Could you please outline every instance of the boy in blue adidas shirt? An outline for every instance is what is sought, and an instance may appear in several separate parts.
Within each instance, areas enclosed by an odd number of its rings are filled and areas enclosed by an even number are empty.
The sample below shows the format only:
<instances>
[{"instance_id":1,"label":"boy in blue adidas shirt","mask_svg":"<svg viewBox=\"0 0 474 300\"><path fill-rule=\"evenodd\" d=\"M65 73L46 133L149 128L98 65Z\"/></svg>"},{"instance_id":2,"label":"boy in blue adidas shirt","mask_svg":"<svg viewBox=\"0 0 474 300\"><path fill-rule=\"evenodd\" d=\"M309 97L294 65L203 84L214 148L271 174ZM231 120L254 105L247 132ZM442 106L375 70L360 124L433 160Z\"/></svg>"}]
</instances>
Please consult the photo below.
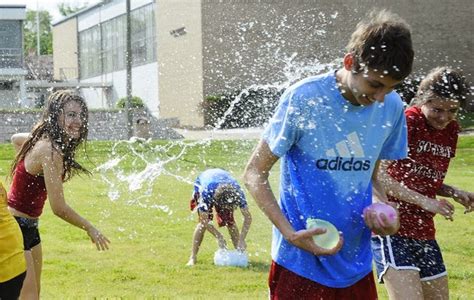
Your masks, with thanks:
<instances>
[{"instance_id":1,"label":"boy in blue adidas shirt","mask_svg":"<svg viewBox=\"0 0 474 300\"><path fill-rule=\"evenodd\" d=\"M375 195L385 201L384 191L374 175L380 159L392 160L407 157L406 126L401 98L393 90L411 71L414 55L409 27L401 18L387 11L380 11L371 13L368 19L359 23L348 45L341 69L300 81L286 90L275 113L250 159L245 172L245 184L261 209L274 224L272 247L272 264L269 281L271 299L296 298L343 299L377 299L377 294L372 272L372 258L370 248L371 230L380 235L394 234L398 229L398 224L390 226L383 217L383 224L379 224L372 213L363 214L363 209L372 203L372 186ZM311 218L321 219L331 222L340 232L341 237L338 244L332 249L321 248L315 244L312 236L326 232L320 228L306 229L306 220ZM281 157L280 202L277 201L268 182L268 176L272 167Z\"/></svg>"}]
</instances>

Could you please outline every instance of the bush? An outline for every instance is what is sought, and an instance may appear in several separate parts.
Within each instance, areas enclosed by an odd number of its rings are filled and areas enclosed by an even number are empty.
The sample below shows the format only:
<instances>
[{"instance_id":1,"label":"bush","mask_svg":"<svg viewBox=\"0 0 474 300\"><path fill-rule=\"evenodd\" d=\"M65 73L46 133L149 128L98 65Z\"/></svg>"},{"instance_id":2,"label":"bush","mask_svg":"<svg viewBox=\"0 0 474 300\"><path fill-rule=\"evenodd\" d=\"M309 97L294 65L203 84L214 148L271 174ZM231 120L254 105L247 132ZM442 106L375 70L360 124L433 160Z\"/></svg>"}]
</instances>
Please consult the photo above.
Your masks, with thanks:
<instances>
[{"instance_id":1,"label":"bush","mask_svg":"<svg viewBox=\"0 0 474 300\"><path fill-rule=\"evenodd\" d=\"M34 103L34 108L39 109L43 109L46 101L46 96L43 94L42 94L35 98Z\"/></svg>"},{"instance_id":2,"label":"bush","mask_svg":"<svg viewBox=\"0 0 474 300\"><path fill-rule=\"evenodd\" d=\"M465 110L463 110L459 113L458 118L458 119L462 129L465 130L474 130L474 112L469 112Z\"/></svg>"},{"instance_id":3,"label":"bush","mask_svg":"<svg viewBox=\"0 0 474 300\"><path fill-rule=\"evenodd\" d=\"M204 116L204 121L205 125L227 129L232 128L259 127L266 123L273 114L279 99L283 91L276 88L270 88L266 89L260 88L261 89L238 90L222 95L217 96L215 95L207 96L201 104L201 108ZM235 100L234 106L230 113L224 118L226 112Z\"/></svg>"},{"instance_id":4,"label":"bush","mask_svg":"<svg viewBox=\"0 0 474 300\"><path fill-rule=\"evenodd\" d=\"M140 97L136 96L132 96L130 106L130 108L144 108L145 106L144 102L143 101ZM116 105L116 107L120 109L124 109L127 99L127 97L122 97L124 98L120 98Z\"/></svg>"}]
</instances>

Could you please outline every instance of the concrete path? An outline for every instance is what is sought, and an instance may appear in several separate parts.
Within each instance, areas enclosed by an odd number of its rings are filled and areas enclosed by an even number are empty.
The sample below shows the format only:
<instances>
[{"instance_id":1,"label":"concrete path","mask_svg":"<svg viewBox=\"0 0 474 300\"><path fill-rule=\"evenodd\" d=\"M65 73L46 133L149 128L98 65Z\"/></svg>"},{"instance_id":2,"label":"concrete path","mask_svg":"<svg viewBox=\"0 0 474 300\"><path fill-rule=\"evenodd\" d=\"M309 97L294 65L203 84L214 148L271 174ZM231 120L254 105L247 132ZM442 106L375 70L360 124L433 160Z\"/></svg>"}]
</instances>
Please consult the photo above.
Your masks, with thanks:
<instances>
[{"instance_id":1,"label":"concrete path","mask_svg":"<svg viewBox=\"0 0 474 300\"><path fill-rule=\"evenodd\" d=\"M474 129L468 129L463 131L459 134L461 135L474 136Z\"/></svg>"},{"instance_id":2,"label":"concrete path","mask_svg":"<svg viewBox=\"0 0 474 300\"><path fill-rule=\"evenodd\" d=\"M182 135L185 139L192 140L213 139L224 140L247 139L260 139L261 133L263 132L263 128L226 129L222 129L216 130L217 129L205 130L196 130L188 129L172 128L177 132Z\"/></svg>"}]
</instances>

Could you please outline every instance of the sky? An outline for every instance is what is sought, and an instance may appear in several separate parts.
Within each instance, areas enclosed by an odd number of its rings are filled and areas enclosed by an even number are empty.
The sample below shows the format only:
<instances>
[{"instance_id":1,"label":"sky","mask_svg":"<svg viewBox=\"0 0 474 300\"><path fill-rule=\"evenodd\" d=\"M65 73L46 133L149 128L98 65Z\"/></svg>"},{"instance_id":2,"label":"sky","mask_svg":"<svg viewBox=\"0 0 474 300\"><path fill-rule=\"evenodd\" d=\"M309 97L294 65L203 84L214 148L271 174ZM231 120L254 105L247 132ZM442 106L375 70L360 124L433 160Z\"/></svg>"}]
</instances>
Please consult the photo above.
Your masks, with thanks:
<instances>
[{"instance_id":1,"label":"sky","mask_svg":"<svg viewBox=\"0 0 474 300\"><path fill-rule=\"evenodd\" d=\"M98 0L0 0L0 4L3 5L15 4L16 5L21 4L26 5L26 9L37 10L37 7L39 7L39 10L47 10L51 15L53 19L51 20L54 22L61 20L63 18L60 14L58 8L57 9L58 4L63 3L69 4L72 6L80 6L85 5L90 6L100 1Z\"/></svg>"}]
</instances>

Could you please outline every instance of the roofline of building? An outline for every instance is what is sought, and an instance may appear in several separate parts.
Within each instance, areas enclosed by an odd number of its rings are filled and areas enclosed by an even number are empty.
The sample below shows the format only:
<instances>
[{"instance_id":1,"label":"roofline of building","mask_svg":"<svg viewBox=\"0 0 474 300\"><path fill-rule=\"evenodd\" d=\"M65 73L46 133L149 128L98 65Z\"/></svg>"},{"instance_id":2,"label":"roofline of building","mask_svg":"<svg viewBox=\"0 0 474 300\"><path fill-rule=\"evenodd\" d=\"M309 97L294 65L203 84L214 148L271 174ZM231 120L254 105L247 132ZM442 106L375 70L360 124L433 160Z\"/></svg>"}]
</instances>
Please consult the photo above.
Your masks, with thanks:
<instances>
[{"instance_id":1,"label":"roofline of building","mask_svg":"<svg viewBox=\"0 0 474 300\"><path fill-rule=\"evenodd\" d=\"M53 87L60 88L110 88L113 86L112 82L90 82L68 81L59 81L51 82L44 80L26 80L25 83L26 86L32 88L55 88Z\"/></svg>"},{"instance_id":2,"label":"roofline of building","mask_svg":"<svg viewBox=\"0 0 474 300\"><path fill-rule=\"evenodd\" d=\"M78 16L98 7L103 5L111 1L112 0L103 0L89 7L86 7L68 16L67 16L60 20L56 22L53 22L52 25L53 27L58 25Z\"/></svg>"},{"instance_id":3,"label":"roofline of building","mask_svg":"<svg viewBox=\"0 0 474 300\"><path fill-rule=\"evenodd\" d=\"M4 4L0 5L0 8L26 8L26 5L17 5L13 4L9 5L10 4L2 5Z\"/></svg>"}]
</instances>

